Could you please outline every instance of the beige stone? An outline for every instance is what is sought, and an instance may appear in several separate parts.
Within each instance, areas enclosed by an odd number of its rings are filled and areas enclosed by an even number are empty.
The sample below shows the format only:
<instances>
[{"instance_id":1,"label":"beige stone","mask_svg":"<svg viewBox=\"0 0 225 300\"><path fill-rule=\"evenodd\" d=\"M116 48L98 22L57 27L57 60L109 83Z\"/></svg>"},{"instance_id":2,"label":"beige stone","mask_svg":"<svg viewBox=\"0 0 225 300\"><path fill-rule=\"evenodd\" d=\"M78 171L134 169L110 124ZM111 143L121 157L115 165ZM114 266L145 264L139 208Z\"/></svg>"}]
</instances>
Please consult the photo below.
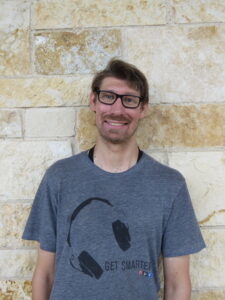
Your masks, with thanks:
<instances>
[{"instance_id":1,"label":"beige stone","mask_svg":"<svg viewBox=\"0 0 225 300\"><path fill-rule=\"evenodd\" d=\"M31 281L25 280L1 280L0 283L0 299L3 300L31 300L31 296L32 290Z\"/></svg>"},{"instance_id":2,"label":"beige stone","mask_svg":"<svg viewBox=\"0 0 225 300\"><path fill-rule=\"evenodd\" d=\"M1 278L18 277L16 278L32 276L34 269L34 267L36 262L37 252L36 250L0 250L0 276Z\"/></svg>"},{"instance_id":3,"label":"beige stone","mask_svg":"<svg viewBox=\"0 0 225 300\"><path fill-rule=\"evenodd\" d=\"M28 0L1 0L0 21L0 30L9 32L19 28L21 29L25 29L29 27L29 13L30 1Z\"/></svg>"},{"instance_id":4,"label":"beige stone","mask_svg":"<svg viewBox=\"0 0 225 300\"><path fill-rule=\"evenodd\" d=\"M34 38L36 71L40 74L63 74L86 73L94 72L101 69L105 66L109 59L115 56L120 56L121 52L121 35L119 30L78 30L75 32L47 32L35 33Z\"/></svg>"},{"instance_id":5,"label":"beige stone","mask_svg":"<svg viewBox=\"0 0 225 300\"><path fill-rule=\"evenodd\" d=\"M87 104L88 100L88 95L90 88L90 84L91 80L89 76L81 76L79 77L73 77L61 78L57 77L51 78L52 77L44 78L36 78L0 79L0 107L37 107L42 106L46 107L57 106L67 106L83 104Z\"/></svg>"},{"instance_id":6,"label":"beige stone","mask_svg":"<svg viewBox=\"0 0 225 300\"><path fill-rule=\"evenodd\" d=\"M30 67L29 44L29 34L27 30L20 29L16 29L15 31L9 33L7 32L0 31L0 75L25 75L30 73Z\"/></svg>"},{"instance_id":7,"label":"beige stone","mask_svg":"<svg viewBox=\"0 0 225 300\"><path fill-rule=\"evenodd\" d=\"M69 141L29 141L25 142L13 141L2 141L0 144L0 195L12 199L31 199L33 198L44 172L48 166L57 160L71 155L71 146Z\"/></svg>"},{"instance_id":8,"label":"beige stone","mask_svg":"<svg viewBox=\"0 0 225 300\"><path fill-rule=\"evenodd\" d=\"M191 300L224 300L225 298L225 290L208 290L206 291L200 291L192 294Z\"/></svg>"},{"instance_id":9,"label":"beige stone","mask_svg":"<svg viewBox=\"0 0 225 300\"><path fill-rule=\"evenodd\" d=\"M171 3L175 22L178 23L184 23L207 22L224 22L225 18L225 4L224 0L204 0L206 1L198 0L188 0L190 1L182 0L172 0Z\"/></svg>"},{"instance_id":10,"label":"beige stone","mask_svg":"<svg viewBox=\"0 0 225 300\"><path fill-rule=\"evenodd\" d=\"M88 109L84 108L81 108L78 113L77 127L76 134L76 139L79 146L77 146L77 150L79 151L86 150L90 148L95 144L96 138L96 132L97 134L95 123L95 114Z\"/></svg>"},{"instance_id":11,"label":"beige stone","mask_svg":"<svg viewBox=\"0 0 225 300\"><path fill-rule=\"evenodd\" d=\"M10 110L1 110L0 113L0 137L22 137L22 125L21 116L19 112L20 111Z\"/></svg>"},{"instance_id":12,"label":"beige stone","mask_svg":"<svg viewBox=\"0 0 225 300\"><path fill-rule=\"evenodd\" d=\"M42 0L40 1L35 1L34 6L34 17L33 26L36 28L60 28L83 27L91 27L95 26L99 27L104 26L144 25L161 24L166 24L166 11L165 2L162 0L135 0L113 1L101 0L94 2L90 0L85 0L81 1L77 0L63 0L65 1L56 0L50 1Z\"/></svg>"},{"instance_id":13,"label":"beige stone","mask_svg":"<svg viewBox=\"0 0 225 300\"><path fill-rule=\"evenodd\" d=\"M177 169L185 176L198 220L200 225L225 225L225 159L225 152L194 152L172 153L168 153L169 161L169 165Z\"/></svg>"},{"instance_id":14,"label":"beige stone","mask_svg":"<svg viewBox=\"0 0 225 300\"><path fill-rule=\"evenodd\" d=\"M139 138L142 142L144 148L155 147L188 147L192 148L201 147L206 147L225 146L225 140L224 129L225 123L225 104L203 104L201 105L158 105L150 106L148 115L141 123L140 129L138 133Z\"/></svg>"},{"instance_id":15,"label":"beige stone","mask_svg":"<svg viewBox=\"0 0 225 300\"><path fill-rule=\"evenodd\" d=\"M11 247L11 248L16 247L23 247L21 246L30 247L36 247L37 243L29 241L25 241L21 239L25 224L27 220L30 210L31 204L25 203L0 203L0 248Z\"/></svg>"},{"instance_id":16,"label":"beige stone","mask_svg":"<svg viewBox=\"0 0 225 300\"><path fill-rule=\"evenodd\" d=\"M225 245L225 230L221 228L222 229L206 229L202 230L203 234L207 247L208 248L204 249L199 253L191 256L191 266L190 270L192 282L193 289L201 289L207 287L210 289L213 288L219 288L224 286L224 282L225 266L224 262L225 260L225 253L224 249Z\"/></svg>"},{"instance_id":17,"label":"beige stone","mask_svg":"<svg viewBox=\"0 0 225 300\"><path fill-rule=\"evenodd\" d=\"M225 75L223 66L225 65L225 55L224 51L225 45L225 27L212 25L210 26L186 26L154 27L149 27L131 28L127 29L127 35L128 41L127 46L128 52L127 59L136 65L147 75L150 85L150 102L165 102L169 103L192 102L224 102L225 96L224 81L225 83Z\"/></svg>"},{"instance_id":18,"label":"beige stone","mask_svg":"<svg viewBox=\"0 0 225 300\"><path fill-rule=\"evenodd\" d=\"M75 118L75 108L65 108L48 108L44 109L40 108L30 109L26 110L25 117L25 137L61 137L74 136Z\"/></svg>"},{"instance_id":19,"label":"beige stone","mask_svg":"<svg viewBox=\"0 0 225 300\"><path fill-rule=\"evenodd\" d=\"M26 0L12 0L10 1L4 0L1 1L0 18L0 75L22 75L30 73L30 65L29 42L29 34L28 30L29 26L29 13L30 1Z\"/></svg>"}]
</instances>

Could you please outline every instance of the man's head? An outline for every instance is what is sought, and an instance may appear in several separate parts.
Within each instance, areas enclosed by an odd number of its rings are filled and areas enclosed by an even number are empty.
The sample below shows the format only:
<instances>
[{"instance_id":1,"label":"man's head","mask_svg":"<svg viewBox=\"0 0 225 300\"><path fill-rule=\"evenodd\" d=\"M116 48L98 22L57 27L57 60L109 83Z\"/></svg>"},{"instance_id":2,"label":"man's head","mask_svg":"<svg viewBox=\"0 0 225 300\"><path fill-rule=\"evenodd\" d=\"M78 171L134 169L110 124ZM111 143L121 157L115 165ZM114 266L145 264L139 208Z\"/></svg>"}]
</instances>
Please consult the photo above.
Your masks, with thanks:
<instances>
[{"instance_id":1,"label":"man's head","mask_svg":"<svg viewBox=\"0 0 225 300\"><path fill-rule=\"evenodd\" d=\"M102 81L106 78L108 77L112 77L126 81L130 87L131 87L137 91L140 92L140 96L143 97L143 103L148 103L149 101L149 93L148 91L149 89L147 80L144 74L133 65L118 59L114 59L110 60L105 69L97 73L93 79L91 87L93 93L100 89Z\"/></svg>"},{"instance_id":2,"label":"man's head","mask_svg":"<svg viewBox=\"0 0 225 300\"><path fill-rule=\"evenodd\" d=\"M148 103L148 84L144 75L134 66L119 60L111 60L105 69L97 73L93 80L92 87L92 91L90 95L90 109L96 113L96 124L99 135L99 139L115 144L136 143L135 135L139 122L146 114Z\"/></svg>"}]
</instances>

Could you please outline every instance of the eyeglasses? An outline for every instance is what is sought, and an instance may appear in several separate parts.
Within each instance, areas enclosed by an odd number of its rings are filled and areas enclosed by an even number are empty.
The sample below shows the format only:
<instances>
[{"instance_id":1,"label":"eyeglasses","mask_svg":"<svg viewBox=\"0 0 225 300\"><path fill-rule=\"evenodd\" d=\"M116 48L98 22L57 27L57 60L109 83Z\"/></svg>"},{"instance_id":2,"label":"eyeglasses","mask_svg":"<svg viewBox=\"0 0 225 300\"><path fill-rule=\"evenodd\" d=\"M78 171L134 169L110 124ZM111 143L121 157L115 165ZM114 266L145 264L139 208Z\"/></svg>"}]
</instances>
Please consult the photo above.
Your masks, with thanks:
<instances>
[{"instance_id":1,"label":"eyeglasses","mask_svg":"<svg viewBox=\"0 0 225 300\"><path fill-rule=\"evenodd\" d=\"M138 107L140 103L141 102L145 99L142 97L131 95L121 95L110 91L104 90L97 90L96 92L98 96L98 100L102 103L108 105L113 105L119 97L121 100L122 104L125 108L129 108L134 109Z\"/></svg>"}]
</instances>

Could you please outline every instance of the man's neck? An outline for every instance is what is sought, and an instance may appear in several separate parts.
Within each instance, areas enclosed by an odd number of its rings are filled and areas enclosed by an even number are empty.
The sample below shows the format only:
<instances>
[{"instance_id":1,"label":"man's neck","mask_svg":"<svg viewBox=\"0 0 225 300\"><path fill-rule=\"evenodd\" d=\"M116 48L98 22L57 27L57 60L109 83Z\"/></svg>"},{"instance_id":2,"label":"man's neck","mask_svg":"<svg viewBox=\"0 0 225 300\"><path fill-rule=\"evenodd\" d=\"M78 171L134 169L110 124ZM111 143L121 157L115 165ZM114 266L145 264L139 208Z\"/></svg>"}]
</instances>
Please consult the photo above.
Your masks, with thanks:
<instances>
[{"instance_id":1,"label":"man's neck","mask_svg":"<svg viewBox=\"0 0 225 300\"><path fill-rule=\"evenodd\" d=\"M96 147L95 145L93 160L96 165L100 168L106 171L113 173L117 173L126 171L137 163L138 155L139 151L138 147L136 143L123 144L101 143L103 142L97 140Z\"/></svg>"}]
</instances>

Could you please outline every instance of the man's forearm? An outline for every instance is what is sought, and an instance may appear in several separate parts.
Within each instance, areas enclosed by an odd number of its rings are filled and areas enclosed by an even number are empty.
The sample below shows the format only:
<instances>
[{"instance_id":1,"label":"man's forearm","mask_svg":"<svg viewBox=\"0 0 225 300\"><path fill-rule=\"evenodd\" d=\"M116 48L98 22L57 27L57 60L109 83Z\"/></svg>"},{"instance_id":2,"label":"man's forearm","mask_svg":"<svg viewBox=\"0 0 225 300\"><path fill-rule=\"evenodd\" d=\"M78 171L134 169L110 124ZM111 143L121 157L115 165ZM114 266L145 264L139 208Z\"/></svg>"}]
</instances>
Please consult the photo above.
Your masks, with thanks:
<instances>
[{"instance_id":1,"label":"man's forearm","mask_svg":"<svg viewBox=\"0 0 225 300\"><path fill-rule=\"evenodd\" d=\"M186 284L188 285L175 287L167 288L165 287L164 293L164 297L163 300L190 300L191 292L191 286L190 284Z\"/></svg>"},{"instance_id":2,"label":"man's forearm","mask_svg":"<svg viewBox=\"0 0 225 300\"><path fill-rule=\"evenodd\" d=\"M43 277L42 276L34 275L32 282L32 300L49 300L52 287L52 279Z\"/></svg>"}]
</instances>

